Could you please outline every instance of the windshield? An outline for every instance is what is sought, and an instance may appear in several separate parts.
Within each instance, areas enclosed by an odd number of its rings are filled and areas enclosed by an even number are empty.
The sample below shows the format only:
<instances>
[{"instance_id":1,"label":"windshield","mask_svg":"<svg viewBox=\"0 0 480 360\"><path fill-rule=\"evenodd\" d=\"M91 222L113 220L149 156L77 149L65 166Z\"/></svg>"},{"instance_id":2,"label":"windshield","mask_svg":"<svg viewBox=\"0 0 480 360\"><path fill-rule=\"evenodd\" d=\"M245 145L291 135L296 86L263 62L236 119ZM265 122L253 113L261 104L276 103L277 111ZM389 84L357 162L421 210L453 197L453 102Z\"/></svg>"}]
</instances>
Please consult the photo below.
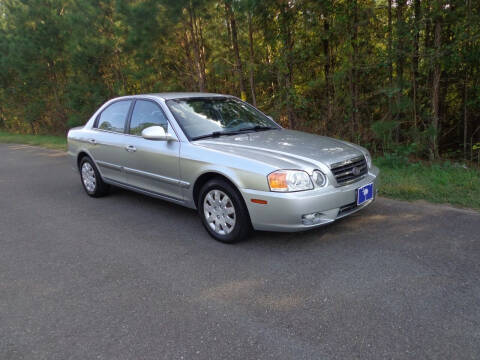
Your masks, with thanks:
<instances>
[{"instance_id":1,"label":"windshield","mask_svg":"<svg viewBox=\"0 0 480 360\"><path fill-rule=\"evenodd\" d=\"M233 98L221 98L193 98L168 100L166 103L179 124L188 137L192 140L209 137L224 135L236 134L248 131L256 131L274 129L279 129L278 125L252 106L246 103Z\"/></svg>"}]
</instances>

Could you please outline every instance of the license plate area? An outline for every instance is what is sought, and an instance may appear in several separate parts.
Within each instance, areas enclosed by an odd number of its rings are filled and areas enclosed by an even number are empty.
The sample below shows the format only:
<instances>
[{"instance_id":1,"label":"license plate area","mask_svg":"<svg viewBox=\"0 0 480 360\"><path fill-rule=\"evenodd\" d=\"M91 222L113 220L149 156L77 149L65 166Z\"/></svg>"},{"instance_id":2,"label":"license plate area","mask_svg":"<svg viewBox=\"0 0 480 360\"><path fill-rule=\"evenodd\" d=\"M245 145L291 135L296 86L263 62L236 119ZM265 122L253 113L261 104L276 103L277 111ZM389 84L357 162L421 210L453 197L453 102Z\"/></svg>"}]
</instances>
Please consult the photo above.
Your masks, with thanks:
<instances>
[{"instance_id":1,"label":"license plate area","mask_svg":"<svg viewBox=\"0 0 480 360\"><path fill-rule=\"evenodd\" d=\"M373 198L373 182L369 184L365 185L357 189L357 205L360 205Z\"/></svg>"}]
</instances>

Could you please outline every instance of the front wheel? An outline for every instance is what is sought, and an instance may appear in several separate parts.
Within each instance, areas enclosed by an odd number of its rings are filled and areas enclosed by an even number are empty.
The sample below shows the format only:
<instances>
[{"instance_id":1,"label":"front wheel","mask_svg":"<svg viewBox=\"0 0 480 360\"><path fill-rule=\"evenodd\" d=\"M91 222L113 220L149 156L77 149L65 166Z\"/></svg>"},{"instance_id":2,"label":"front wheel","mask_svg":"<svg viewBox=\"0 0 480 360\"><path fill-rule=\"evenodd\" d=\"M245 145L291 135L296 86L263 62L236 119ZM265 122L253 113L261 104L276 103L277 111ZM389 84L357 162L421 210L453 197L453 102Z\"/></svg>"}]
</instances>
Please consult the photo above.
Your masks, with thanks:
<instances>
[{"instance_id":1,"label":"front wheel","mask_svg":"<svg viewBox=\"0 0 480 360\"><path fill-rule=\"evenodd\" d=\"M221 179L212 179L203 186L200 192L198 203L198 210L204 226L211 236L222 242L229 243L234 243L242 240L249 235L252 229L248 211L241 196L235 188L227 182Z\"/></svg>"},{"instance_id":2,"label":"front wheel","mask_svg":"<svg viewBox=\"0 0 480 360\"><path fill-rule=\"evenodd\" d=\"M108 193L109 187L106 183L104 183L98 171L93 162L90 158L85 156L81 159L80 164L80 173L82 184L87 194L92 197L100 197L105 195Z\"/></svg>"}]
</instances>

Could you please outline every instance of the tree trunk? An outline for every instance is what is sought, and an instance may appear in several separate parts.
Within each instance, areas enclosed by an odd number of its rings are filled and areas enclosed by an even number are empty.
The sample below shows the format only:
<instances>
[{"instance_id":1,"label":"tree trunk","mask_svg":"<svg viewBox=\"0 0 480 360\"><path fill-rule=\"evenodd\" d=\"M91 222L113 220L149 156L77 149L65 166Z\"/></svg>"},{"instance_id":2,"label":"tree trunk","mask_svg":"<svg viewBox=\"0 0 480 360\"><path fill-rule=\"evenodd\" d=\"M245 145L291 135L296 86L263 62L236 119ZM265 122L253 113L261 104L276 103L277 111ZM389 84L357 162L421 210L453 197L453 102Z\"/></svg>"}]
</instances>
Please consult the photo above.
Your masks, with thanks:
<instances>
[{"instance_id":1,"label":"tree trunk","mask_svg":"<svg viewBox=\"0 0 480 360\"><path fill-rule=\"evenodd\" d=\"M235 61L235 71L237 75L237 79L242 100L246 101L246 95L244 82L243 77L242 64L239 52L238 40L236 22L234 13L229 0L225 0L225 6L229 19L232 35L232 43Z\"/></svg>"},{"instance_id":2,"label":"tree trunk","mask_svg":"<svg viewBox=\"0 0 480 360\"><path fill-rule=\"evenodd\" d=\"M357 135L358 127L357 111L358 97L357 72L358 47L357 41L358 35L358 7L357 0L353 0L353 26L351 38L352 52L351 59L350 82L350 87L352 107L351 121L352 125L351 129L352 133L352 140L356 140L355 139Z\"/></svg>"},{"instance_id":3,"label":"tree trunk","mask_svg":"<svg viewBox=\"0 0 480 360\"><path fill-rule=\"evenodd\" d=\"M467 110L468 92L467 82L468 80L467 74L467 70L465 70L464 87L463 106L464 104L463 119L463 141L464 159L468 158L467 157L467 146L468 126L468 114Z\"/></svg>"},{"instance_id":4,"label":"tree trunk","mask_svg":"<svg viewBox=\"0 0 480 360\"><path fill-rule=\"evenodd\" d=\"M195 66L196 74L197 72L198 90L201 92L205 91L206 78L205 73L204 67L202 65L202 59L201 50L198 37L198 33L196 29L196 16L195 16L192 2L190 1L188 9L189 16L189 20L188 24L191 37L191 41L193 46L193 50Z\"/></svg>"},{"instance_id":5,"label":"tree trunk","mask_svg":"<svg viewBox=\"0 0 480 360\"><path fill-rule=\"evenodd\" d=\"M248 12L248 22L249 44L249 80L251 92L252 99L252 103L255 107L256 105L256 100L255 85L253 68L254 64L254 54L253 39L252 18L250 10Z\"/></svg>"},{"instance_id":6,"label":"tree trunk","mask_svg":"<svg viewBox=\"0 0 480 360\"><path fill-rule=\"evenodd\" d=\"M290 7L289 1L285 0L281 9L280 20L280 33L282 34L284 42L284 61L286 65L286 73L283 73L285 88L285 95L288 124L289 123L289 128L294 129L296 125L296 116L293 104L293 88L294 90L293 81L293 53L294 43L293 30L292 28L294 23L293 18L296 10Z\"/></svg>"},{"instance_id":7,"label":"tree trunk","mask_svg":"<svg viewBox=\"0 0 480 360\"><path fill-rule=\"evenodd\" d=\"M415 19L414 40L413 68L413 76L412 80L413 94L413 123L414 129L417 129L417 86L417 80L419 77L419 55L420 23L421 0L414 0L414 15Z\"/></svg>"},{"instance_id":8,"label":"tree trunk","mask_svg":"<svg viewBox=\"0 0 480 360\"><path fill-rule=\"evenodd\" d=\"M205 42L203 36L202 24L201 19L197 19L199 20L194 23L199 24L196 26L197 36L198 40L199 38L200 58L201 69L203 80L204 85L206 88L206 57Z\"/></svg>"},{"instance_id":9,"label":"tree trunk","mask_svg":"<svg viewBox=\"0 0 480 360\"><path fill-rule=\"evenodd\" d=\"M265 63L267 64L267 68L273 70L270 70L271 79L270 84L270 96L273 96L277 91L274 76L278 74L278 69L272 64L271 53L272 52L271 48L268 44L266 47L265 56Z\"/></svg>"},{"instance_id":10,"label":"tree trunk","mask_svg":"<svg viewBox=\"0 0 480 360\"><path fill-rule=\"evenodd\" d=\"M393 66L392 62L393 54L392 37L393 39L392 28L392 0L388 0L388 63L389 83L388 106L388 121L392 121L392 116L393 108L392 101L393 79Z\"/></svg>"},{"instance_id":11,"label":"tree trunk","mask_svg":"<svg viewBox=\"0 0 480 360\"><path fill-rule=\"evenodd\" d=\"M225 71L225 76L224 91L225 91L232 94L236 92L234 82L236 74L234 67L231 67L230 71ZM227 33L228 41L226 45L230 51L232 48L232 43L231 26L229 18L229 14L226 6L224 6L225 10L225 22L227 29ZM230 76L234 80L232 81L230 80Z\"/></svg>"},{"instance_id":12,"label":"tree trunk","mask_svg":"<svg viewBox=\"0 0 480 360\"><path fill-rule=\"evenodd\" d=\"M187 25L185 25L183 33L183 40L186 60L187 62L188 73L187 71L188 77L188 81L184 83L185 88L192 90L193 90L196 84L195 73L196 72L195 67L194 61L192 60L191 51L191 43L188 36L188 32Z\"/></svg>"},{"instance_id":13,"label":"tree trunk","mask_svg":"<svg viewBox=\"0 0 480 360\"><path fill-rule=\"evenodd\" d=\"M329 39L330 35L329 28L329 23L327 18L325 14L324 25L324 31L323 48L325 59L324 71L326 88L327 111L327 115L326 122L324 121L322 125L322 129L324 133L327 131L327 124L330 124L332 120L333 112L331 96L331 87L330 80L331 82L330 67L331 65Z\"/></svg>"},{"instance_id":14,"label":"tree trunk","mask_svg":"<svg viewBox=\"0 0 480 360\"><path fill-rule=\"evenodd\" d=\"M467 106L468 100L468 63L467 61L465 66L464 89L464 112L463 127L464 132L463 137L464 159L467 159L467 150L468 128L468 110ZM467 0L467 12L466 16L467 28L466 26L467 37L470 37L470 24L471 4L471 0ZM467 53L469 52L470 48L470 40L466 43ZM469 145L473 147L473 144Z\"/></svg>"},{"instance_id":15,"label":"tree trunk","mask_svg":"<svg viewBox=\"0 0 480 360\"><path fill-rule=\"evenodd\" d=\"M441 36L441 18L438 13L439 9L437 9L437 13L435 17L434 34L435 61L434 68L432 90L432 126L434 133L432 137L432 153L431 155L433 159L439 158L438 141L439 117L439 111L440 87L441 73L440 58Z\"/></svg>"},{"instance_id":16,"label":"tree trunk","mask_svg":"<svg viewBox=\"0 0 480 360\"><path fill-rule=\"evenodd\" d=\"M424 0L425 23L424 40L424 49L429 52L433 48L434 28L433 23L431 18L432 12L431 0ZM433 82L433 67L429 65L424 74L425 78L424 82L425 86L425 91L431 90L431 85ZM421 117L419 118L422 128L427 128L430 124L430 118L427 124ZM431 59L429 63L431 63Z\"/></svg>"},{"instance_id":17,"label":"tree trunk","mask_svg":"<svg viewBox=\"0 0 480 360\"><path fill-rule=\"evenodd\" d=\"M404 11L406 3L406 0L397 0L396 17L397 17L396 26L397 29L396 54L396 119L401 122L404 120L403 95L403 76L404 68L403 66L405 54L405 38L406 34L404 16ZM397 126L395 132L395 136L397 144L400 140L400 126Z\"/></svg>"},{"instance_id":18,"label":"tree trunk","mask_svg":"<svg viewBox=\"0 0 480 360\"><path fill-rule=\"evenodd\" d=\"M396 25L397 29L396 64L397 84L397 105L399 111L400 109L400 103L402 95L403 81L403 65L405 53L404 50L405 23L404 20L404 11L406 0L397 0L397 7L396 11L397 23Z\"/></svg>"}]
</instances>

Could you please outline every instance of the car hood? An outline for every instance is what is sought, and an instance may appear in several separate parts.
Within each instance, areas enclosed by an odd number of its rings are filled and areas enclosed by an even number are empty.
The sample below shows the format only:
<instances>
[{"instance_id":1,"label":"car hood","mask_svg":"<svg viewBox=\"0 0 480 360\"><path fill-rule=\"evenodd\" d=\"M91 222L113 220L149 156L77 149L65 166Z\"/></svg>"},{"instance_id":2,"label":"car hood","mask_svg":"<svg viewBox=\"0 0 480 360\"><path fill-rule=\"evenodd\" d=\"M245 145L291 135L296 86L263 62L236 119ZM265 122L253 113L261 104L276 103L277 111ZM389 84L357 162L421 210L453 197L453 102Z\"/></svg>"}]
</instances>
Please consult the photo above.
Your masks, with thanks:
<instances>
[{"instance_id":1,"label":"car hood","mask_svg":"<svg viewBox=\"0 0 480 360\"><path fill-rule=\"evenodd\" d=\"M281 129L279 130L274 130L255 132L231 136L222 136L218 138L212 138L196 141L195 144L209 148L213 150L235 154L235 155L269 164L274 167L296 169L301 168L306 170L316 168L321 164L326 166L362 155L363 153L360 147L346 142L327 137L291 130Z\"/></svg>"}]
</instances>

